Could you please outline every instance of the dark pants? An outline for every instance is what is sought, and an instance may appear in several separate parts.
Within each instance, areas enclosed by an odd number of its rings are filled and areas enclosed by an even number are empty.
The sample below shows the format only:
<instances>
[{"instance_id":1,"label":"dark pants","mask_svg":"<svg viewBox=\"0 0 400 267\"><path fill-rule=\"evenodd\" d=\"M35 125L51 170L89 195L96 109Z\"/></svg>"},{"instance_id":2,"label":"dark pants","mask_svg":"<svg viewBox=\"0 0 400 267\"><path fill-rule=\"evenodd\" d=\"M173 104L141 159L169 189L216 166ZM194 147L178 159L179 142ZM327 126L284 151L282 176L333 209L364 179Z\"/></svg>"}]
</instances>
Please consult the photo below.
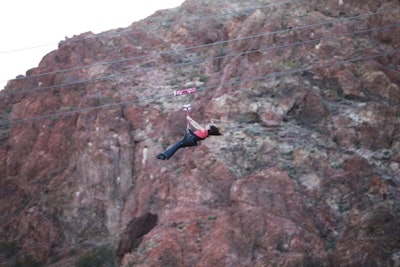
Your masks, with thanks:
<instances>
[{"instance_id":1,"label":"dark pants","mask_svg":"<svg viewBox=\"0 0 400 267\"><path fill-rule=\"evenodd\" d=\"M192 130L188 129L183 139L173 145L164 152L163 153L163 154L167 160L168 159L174 155L180 148L187 147L197 146L199 141L202 139L200 138L194 134Z\"/></svg>"}]
</instances>

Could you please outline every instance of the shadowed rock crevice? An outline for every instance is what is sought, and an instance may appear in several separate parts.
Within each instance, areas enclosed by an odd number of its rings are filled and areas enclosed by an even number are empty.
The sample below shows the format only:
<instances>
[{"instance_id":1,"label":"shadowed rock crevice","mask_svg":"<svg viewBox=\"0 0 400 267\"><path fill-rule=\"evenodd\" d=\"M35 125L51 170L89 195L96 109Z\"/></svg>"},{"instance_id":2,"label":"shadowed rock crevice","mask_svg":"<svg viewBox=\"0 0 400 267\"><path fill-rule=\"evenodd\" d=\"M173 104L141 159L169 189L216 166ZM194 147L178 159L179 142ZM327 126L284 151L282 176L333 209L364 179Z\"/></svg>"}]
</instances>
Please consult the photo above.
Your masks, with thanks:
<instances>
[{"instance_id":1,"label":"shadowed rock crevice","mask_svg":"<svg viewBox=\"0 0 400 267\"><path fill-rule=\"evenodd\" d=\"M146 213L139 217L134 218L129 222L121 236L121 237L116 253L117 257L121 260L125 253L130 253L138 247L142 241L144 235L148 234L156 225L158 216L156 214Z\"/></svg>"}]
</instances>

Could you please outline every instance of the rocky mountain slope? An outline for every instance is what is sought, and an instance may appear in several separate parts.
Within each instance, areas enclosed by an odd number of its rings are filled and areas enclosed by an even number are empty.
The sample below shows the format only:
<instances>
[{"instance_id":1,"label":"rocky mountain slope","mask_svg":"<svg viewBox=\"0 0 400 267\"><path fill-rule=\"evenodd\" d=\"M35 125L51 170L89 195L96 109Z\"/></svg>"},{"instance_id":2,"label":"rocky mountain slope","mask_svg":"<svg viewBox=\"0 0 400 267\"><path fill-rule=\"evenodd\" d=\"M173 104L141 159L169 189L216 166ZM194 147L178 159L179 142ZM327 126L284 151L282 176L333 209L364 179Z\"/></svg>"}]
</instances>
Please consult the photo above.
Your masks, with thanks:
<instances>
[{"instance_id":1,"label":"rocky mountain slope","mask_svg":"<svg viewBox=\"0 0 400 267\"><path fill-rule=\"evenodd\" d=\"M150 17L126 28L116 29L100 34L84 33L60 42L58 49L46 55L37 67L9 82L0 95L0 266L161 266L400 266L400 29L399 24L400 6L398 1L345 1L342 6L336 1L286 1L188 0L179 8L159 11ZM221 127L224 135L207 139L198 147L181 150L168 161L158 161L154 156L182 137L186 123L182 104L191 102L191 116L201 122L212 121ZM173 90L196 87L198 93L180 98L173 96Z\"/></svg>"}]
</instances>

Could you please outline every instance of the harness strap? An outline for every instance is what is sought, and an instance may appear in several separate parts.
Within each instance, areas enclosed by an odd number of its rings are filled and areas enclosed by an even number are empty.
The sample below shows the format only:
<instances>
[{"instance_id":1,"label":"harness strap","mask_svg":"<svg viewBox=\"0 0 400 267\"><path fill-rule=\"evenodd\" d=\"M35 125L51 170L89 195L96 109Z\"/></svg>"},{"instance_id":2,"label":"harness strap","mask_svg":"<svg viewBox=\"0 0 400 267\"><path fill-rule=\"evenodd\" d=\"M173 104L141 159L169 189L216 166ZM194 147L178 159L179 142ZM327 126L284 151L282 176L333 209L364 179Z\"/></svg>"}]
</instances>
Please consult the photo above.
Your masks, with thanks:
<instances>
[{"instance_id":1,"label":"harness strap","mask_svg":"<svg viewBox=\"0 0 400 267\"><path fill-rule=\"evenodd\" d=\"M184 110L186 110L186 117L189 116L190 112L189 113L190 109L190 104L186 105L184 105ZM186 129L190 129L190 123L188 119L187 121L187 125Z\"/></svg>"}]
</instances>

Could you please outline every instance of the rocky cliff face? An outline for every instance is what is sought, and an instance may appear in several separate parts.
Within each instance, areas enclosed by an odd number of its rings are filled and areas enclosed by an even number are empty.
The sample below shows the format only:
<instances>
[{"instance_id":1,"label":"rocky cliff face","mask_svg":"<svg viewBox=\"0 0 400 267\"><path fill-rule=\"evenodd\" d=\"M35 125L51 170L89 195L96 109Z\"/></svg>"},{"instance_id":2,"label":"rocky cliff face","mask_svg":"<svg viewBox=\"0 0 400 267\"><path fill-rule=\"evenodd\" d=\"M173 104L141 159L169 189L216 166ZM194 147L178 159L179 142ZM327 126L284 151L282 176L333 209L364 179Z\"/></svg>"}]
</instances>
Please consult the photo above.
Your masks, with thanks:
<instances>
[{"instance_id":1,"label":"rocky cliff face","mask_svg":"<svg viewBox=\"0 0 400 267\"><path fill-rule=\"evenodd\" d=\"M0 96L0 224L1 266L41 263L48 266L83 266L92 260L99 266L113 266L113 261L122 266L400 266L400 37L398 1L346 1L340 6L337 1L228 1L188 0L180 8L161 11L124 29L113 30L97 35L86 33L61 42L58 49L45 56L37 68L29 70L26 75L10 82ZM192 117L201 122L213 121L222 128L223 136L209 138L198 147L181 150L169 161L157 161L154 156L182 137L186 123L182 104L192 102ZM173 90L197 86L197 94L180 98L172 96Z\"/></svg>"}]
</instances>

